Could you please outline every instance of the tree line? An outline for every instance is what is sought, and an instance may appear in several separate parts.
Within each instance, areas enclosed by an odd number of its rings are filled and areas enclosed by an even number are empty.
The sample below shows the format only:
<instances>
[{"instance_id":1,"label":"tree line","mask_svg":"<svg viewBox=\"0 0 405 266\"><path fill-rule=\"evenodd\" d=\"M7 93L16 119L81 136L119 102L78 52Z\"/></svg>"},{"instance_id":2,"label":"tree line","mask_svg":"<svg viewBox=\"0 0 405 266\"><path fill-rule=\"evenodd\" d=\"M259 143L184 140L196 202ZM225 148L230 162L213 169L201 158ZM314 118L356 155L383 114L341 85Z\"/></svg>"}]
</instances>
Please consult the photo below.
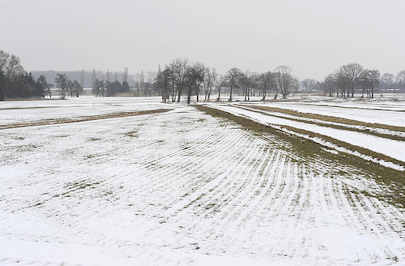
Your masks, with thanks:
<instances>
[{"instance_id":1,"label":"tree line","mask_svg":"<svg viewBox=\"0 0 405 266\"><path fill-rule=\"evenodd\" d=\"M330 96L349 98L359 95L365 97L374 98L376 91L380 92L405 90L405 70L399 72L396 76L389 73L380 74L380 70L368 69L357 63L352 63L344 65L321 81L313 79L306 79L300 82L293 74L289 67L282 65L271 70L260 73L256 72L243 71L236 67L230 68L225 74L219 74L215 69L198 62L192 63L185 59L175 59L153 75L149 74L146 81L143 72L138 74L131 92L128 80L128 69L126 68L122 75L122 81L119 81L116 72L114 81L110 81L110 74L108 70L103 80L98 78L94 69L92 75L92 93L97 96L112 96L130 92L135 96L161 96L163 102L180 102L184 96L189 104L193 96L198 101L210 101L215 94L215 101L233 101L236 95L244 97L244 101L249 101L252 96L259 96L262 101L266 101L271 95L273 99L286 98L292 92L296 92L301 88L307 91L321 91ZM18 57L0 50L0 100L7 98L42 97L52 97L52 84L48 83L46 77L41 74L36 80L31 73L25 71ZM84 75L81 71L81 82L72 80L64 73L56 73L55 86L60 93L61 98L79 96L83 91L83 85Z\"/></svg>"},{"instance_id":2,"label":"tree line","mask_svg":"<svg viewBox=\"0 0 405 266\"><path fill-rule=\"evenodd\" d=\"M45 93L49 88L45 78L41 75L36 81L33 77L32 74L25 71L18 57L1 50L0 51L0 101L2 101L6 98L13 98L36 97L44 97Z\"/></svg>"},{"instance_id":3,"label":"tree line","mask_svg":"<svg viewBox=\"0 0 405 266\"><path fill-rule=\"evenodd\" d=\"M290 68L286 66L279 66L272 71L260 73L245 71L235 67L230 69L223 75L219 75L214 68L208 67L201 63L189 63L187 59L177 59L164 66L163 70L159 68L154 85L160 92L163 102L180 102L182 95L186 97L187 103L191 103L191 97L195 96L197 102L202 101L210 101L212 94L216 94L216 101L221 101L222 94L226 89L227 95L226 100L233 101L235 93L244 96L244 99L248 101L251 96L260 96L264 102L267 96L271 91L274 95L274 99L277 99L280 94L282 98L286 98L293 91L297 91L299 86L299 80L293 76Z\"/></svg>"},{"instance_id":4,"label":"tree line","mask_svg":"<svg viewBox=\"0 0 405 266\"><path fill-rule=\"evenodd\" d=\"M16 56L0 50L0 101L2 101L6 98L17 98L44 97L48 96L50 99L52 96L52 92L51 88L53 85L49 83L44 75L40 75L36 80L33 76L32 73L25 71L21 63L20 59ZM79 94L84 90L77 80L71 80L64 74L57 73L55 80L56 86L60 89L61 97L64 99L68 93L71 97L75 96L79 98Z\"/></svg>"},{"instance_id":5,"label":"tree line","mask_svg":"<svg viewBox=\"0 0 405 266\"><path fill-rule=\"evenodd\" d=\"M114 81L109 81L109 77L105 80L97 79L95 71L93 71L92 80L93 80L92 85L92 93L96 96L107 96L107 97L116 95L117 94L122 93L129 92L130 88L129 84L127 80L127 74L125 74L124 79L122 82L118 81L117 77Z\"/></svg>"},{"instance_id":6,"label":"tree line","mask_svg":"<svg viewBox=\"0 0 405 266\"><path fill-rule=\"evenodd\" d=\"M80 83L76 80L73 81L68 78L66 74L57 73L55 80L55 81L57 88L60 88L60 93L61 93L60 97L61 99L65 99L66 95L69 95L71 97L79 97L79 95L83 92L83 88ZM52 97L52 93L50 89L48 93L48 94L50 98Z\"/></svg>"},{"instance_id":7,"label":"tree line","mask_svg":"<svg viewBox=\"0 0 405 266\"><path fill-rule=\"evenodd\" d=\"M333 73L330 74L321 82L311 79L306 79L302 81L302 87L309 91L323 90L329 97L353 98L356 94L363 98L365 97L374 98L376 91L383 92L396 92L405 91L405 70L399 72L396 76L390 73L385 73L381 75L380 71L376 69L368 69L357 63L351 63L342 66Z\"/></svg>"}]
</instances>

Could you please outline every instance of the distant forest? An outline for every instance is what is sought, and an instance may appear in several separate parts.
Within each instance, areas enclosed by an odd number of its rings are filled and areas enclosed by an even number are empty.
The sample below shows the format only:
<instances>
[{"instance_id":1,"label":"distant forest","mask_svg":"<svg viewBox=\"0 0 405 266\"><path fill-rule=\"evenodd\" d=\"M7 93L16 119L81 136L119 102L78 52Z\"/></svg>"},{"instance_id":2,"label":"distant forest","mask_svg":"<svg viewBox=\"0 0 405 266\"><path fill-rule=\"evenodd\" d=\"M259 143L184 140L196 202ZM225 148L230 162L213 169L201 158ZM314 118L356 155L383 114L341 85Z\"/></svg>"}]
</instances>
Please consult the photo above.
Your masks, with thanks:
<instances>
[{"instance_id":1,"label":"distant forest","mask_svg":"<svg viewBox=\"0 0 405 266\"><path fill-rule=\"evenodd\" d=\"M93 75L95 74L96 78L100 80L109 80L113 81L117 80L121 82L125 79L125 72L114 72L90 71L86 70L78 71L64 71L60 72L51 70L47 71L31 71L33 78L38 78L43 75L47 80L51 82L55 81L58 73L62 73L66 75L69 80L75 80L79 81L83 88L92 88L93 84ZM135 83L135 78L128 74L128 81L133 87ZM52 88L56 84L50 84Z\"/></svg>"}]
</instances>

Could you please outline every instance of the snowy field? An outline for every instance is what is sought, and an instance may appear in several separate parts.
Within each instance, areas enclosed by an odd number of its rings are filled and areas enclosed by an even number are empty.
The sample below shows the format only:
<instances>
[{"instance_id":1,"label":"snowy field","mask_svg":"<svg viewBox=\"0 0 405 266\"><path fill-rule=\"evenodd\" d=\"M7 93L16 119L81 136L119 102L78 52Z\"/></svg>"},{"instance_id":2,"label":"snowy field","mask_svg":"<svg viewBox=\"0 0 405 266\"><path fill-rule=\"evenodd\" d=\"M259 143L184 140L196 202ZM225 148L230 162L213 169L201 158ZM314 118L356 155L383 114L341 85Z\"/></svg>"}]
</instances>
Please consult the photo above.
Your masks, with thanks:
<instances>
[{"instance_id":1,"label":"snowy field","mask_svg":"<svg viewBox=\"0 0 405 266\"><path fill-rule=\"evenodd\" d=\"M306 97L301 97L300 101L306 104L312 105L329 106L333 106L347 108L354 108L358 109L362 108L367 109L386 110L401 111L405 111L405 93L386 93L381 95L380 94L376 94L374 99L370 99L366 98L362 99L357 97L353 98L343 99L337 99L334 97L316 97L312 96Z\"/></svg>"},{"instance_id":2,"label":"snowy field","mask_svg":"<svg viewBox=\"0 0 405 266\"><path fill-rule=\"evenodd\" d=\"M69 118L92 115L97 115L118 112L148 110L168 107L160 103L161 99L160 97L121 97L99 98L91 96L83 96L79 98L69 98L69 100L46 100L24 101L13 101L1 103L0 108L0 125L38 120L65 118Z\"/></svg>"},{"instance_id":3,"label":"snowy field","mask_svg":"<svg viewBox=\"0 0 405 266\"><path fill-rule=\"evenodd\" d=\"M266 125L272 125L278 128L281 126L289 126L324 135L343 142L354 144L379 153L383 154L400 161L405 162L405 141L401 140L395 140L387 138L370 135L368 130L366 133L354 132L343 129L338 129L306 123L309 121L304 119L302 122L292 121L286 118L292 118L292 115L285 115L277 113L277 116L272 116L273 112L255 112L255 109L245 108L240 108L237 106L227 105L225 106L216 106L214 107L236 115L245 117ZM380 130L381 132L388 133L392 133L392 135L404 137L404 132L390 132L386 130ZM308 108L304 108L304 109L313 113L324 114L324 112L319 112L318 108ZM398 117L398 125L402 125L405 126L405 114L402 114L403 117ZM295 106L287 105L283 105L284 108L292 110L296 110ZM337 117L348 117L347 113L343 112ZM374 119L373 122L382 122L382 119ZM279 104L273 104L273 103L268 106L279 106ZM380 114L375 114L374 117L379 117ZM391 121L388 117L384 121ZM361 111L360 114L356 117L361 117ZM299 108L302 113L303 109ZM371 111L375 113L379 111Z\"/></svg>"},{"instance_id":4,"label":"snowy field","mask_svg":"<svg viewBox=\"0 0 405 266\"><path fill-rule=\"evenodd\" d=\"M132 111L171 109L166 112L95 120L86 122L5 129L0 130L0 265L259 265L405 265L405 222L403 197L405 188L402 180L386 180L374 167L365 168L344 159L346 155L330 152L318 147L313 153L303 152L288 139L273 133L248 130L240 123L221 117L212 116L194 107L181 104L161 104L158 98L101 98L85 97L63 101L6 102L0 104L0 125L58 118L66 118ZM270 116L228 105L212 104L208 106L264 123L273 123ZM402 127L401 118L386 116L383 122L391 121ZM403 171L387 169L401 178L405 178ZM390 156L403 160L401 150ZM378 119L383 119L378 113L388 111L365 110L375 112ZM310 112L322 112L314 105ZM404 145L400 140L394 145ZM357 116L366 119L367 114Z\"/></svg>"},{"instance_id":5,"label":"snowy field","mask_svg":"<svg viewBox=\"0 0 405 266\"><path fill-rule=\"evenodd\" d=\"M405 126L405 105L399 109L395 110L387 109L374 110L371 106L367 105L365 108L363 103L359 109L358 105L350 105L350 107L340 104L338 107L335 103L333 106L323 105L312 103L286 102L284 103L272 103L269 105L276 107L294 110L301 112L308 113L314 113L319 114L339 117L372 123L379 123L398 126ZM358 107L356 108L350 108L352 107Z\"/></svg>"}]
</instances>

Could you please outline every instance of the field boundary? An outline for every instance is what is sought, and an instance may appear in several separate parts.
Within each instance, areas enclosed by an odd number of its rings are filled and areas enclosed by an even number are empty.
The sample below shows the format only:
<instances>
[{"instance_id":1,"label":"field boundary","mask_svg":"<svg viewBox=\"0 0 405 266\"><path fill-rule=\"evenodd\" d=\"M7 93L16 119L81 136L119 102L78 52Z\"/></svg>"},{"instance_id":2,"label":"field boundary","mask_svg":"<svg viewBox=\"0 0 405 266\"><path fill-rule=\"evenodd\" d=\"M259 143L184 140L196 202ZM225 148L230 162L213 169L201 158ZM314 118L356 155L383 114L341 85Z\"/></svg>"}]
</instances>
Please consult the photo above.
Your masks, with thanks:
<instances>
[{"instance_id":1,"label":"field boundary","mask_svg":"<svg viewBox=\"0 0 405 266\"><path fill-rule=\"evenodd\" d=\"M322 120L328 122L344 124L355 126L361 126L365 127L374 128L387 129L393 131L405 132L405 127L390 125L378 123L372 123L355 120L344 118L333 116L316 114L312 113L306 113L293 110L285 108L274 107L268 106L249 106L249 107L257 109L264 111L267 111L287 114L289 115L311 119ZM242 104L237 106L243 106Z\"/></svg>"},{"instance_id":2,"label":"field boundary","mask_svg":"<svg viewBox=\"0 0 405 266\"><path fill-rule=\"evenodd\" d=\"M400 141L405 141L405 137L401 136L383 133L372 131L368 128L364 129L352 127L344 126L346 125L336 124L331 124L318 121L310 120L306 120L300 119L298 118L281 116L276 114L264 112L262 108L255 108L261 106L251 106L247 107L242 105L236 105L237 107L248 111L255 112L265 115L288 120L292 121L305 123L319 126L332 128L340 130L345 130L350 131L372 135L379 137ZM270 112L272 111L267 111Z\"/></svg>"},{"instance_id":3,"label":"field boundary","mask_svg":"<svg viewBox=\"0 0 405 266\"><path fill-rule=\"evenodd\" d=\"M131 112L120 112L107 114L88 116L83 116L75 118L71 118L49 119L36 121L7 124L0 125L0 130L1 130L26 127L37 126L53 125L84 122L90 121L115 118L120 118L134 116L153 114L161 113L170 111L173 109L156 109L154 110L135 111Z\"/></svg>"}]
</instances>

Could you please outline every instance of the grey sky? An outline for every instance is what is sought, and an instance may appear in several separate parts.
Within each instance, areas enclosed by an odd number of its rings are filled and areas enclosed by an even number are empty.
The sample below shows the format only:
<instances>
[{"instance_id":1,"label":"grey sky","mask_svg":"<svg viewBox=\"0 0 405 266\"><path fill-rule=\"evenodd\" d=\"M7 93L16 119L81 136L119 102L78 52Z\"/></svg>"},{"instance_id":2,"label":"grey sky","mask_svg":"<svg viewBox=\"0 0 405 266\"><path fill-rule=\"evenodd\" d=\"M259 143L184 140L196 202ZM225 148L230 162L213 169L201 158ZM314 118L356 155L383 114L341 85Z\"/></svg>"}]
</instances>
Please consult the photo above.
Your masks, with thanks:
<instances>
[{"instance_id":1,"label":"grey sky","mask_svg":"<svg viewBox=\"0 0 405 266\"><path fill-rule=\"evenodd\" d=\"M131 73L142 70L155 70L159 64L165 64L177 57L186 57L193 61L200 61L222 72L233 66L252 71L271 70L279 64L289 65L300 79L311 77L320 79L343 63L358 62L369 68L377 68L383 72L397 72L405 68L405 0L335 0L269 0L265 1L213 0L196 1L190 0L68 0L0 0L0 49L19 55L27 70L66 70L81 69L120 70L127 65Z\"/></svg>"}]
</instances>

